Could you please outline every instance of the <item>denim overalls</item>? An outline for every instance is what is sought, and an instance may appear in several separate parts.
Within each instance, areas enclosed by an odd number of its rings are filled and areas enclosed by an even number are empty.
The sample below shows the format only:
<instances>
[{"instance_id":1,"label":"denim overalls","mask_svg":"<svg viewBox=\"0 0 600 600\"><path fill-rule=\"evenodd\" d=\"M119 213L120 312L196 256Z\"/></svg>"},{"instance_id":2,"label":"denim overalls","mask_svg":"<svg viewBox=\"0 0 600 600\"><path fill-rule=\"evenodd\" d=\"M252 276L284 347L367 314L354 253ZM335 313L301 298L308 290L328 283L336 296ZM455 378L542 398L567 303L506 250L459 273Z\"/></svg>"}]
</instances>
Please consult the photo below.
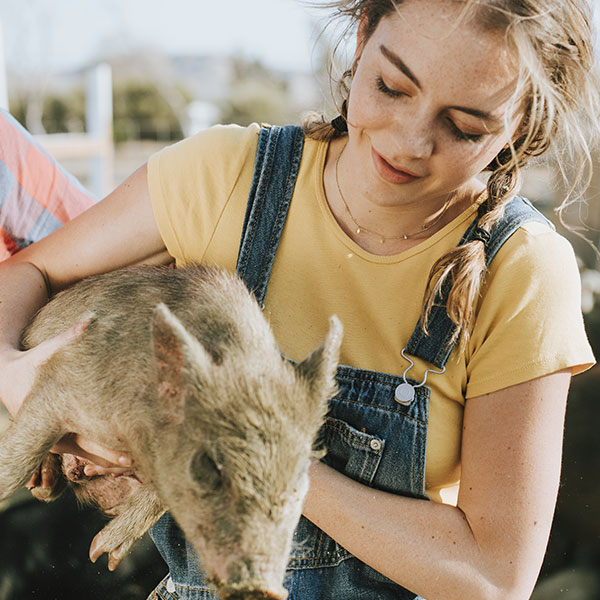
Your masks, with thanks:
<instances>
[{"instance_id":1,"label":"denim overalls","mask_svg":"<svg viewBox=\"0 0 600 600\"><path fill-rule=\"evenodd\" d=\"M329 403L329 411L321 433L327 452L325 463L357 481L380 490L425 500L425 463L428 417L429 389L420 382L399 376L340 365L337 372L339 392ZM261 127L254 171L236 270L263 306L271 270L290 204L302 154L304 138L300 127ZM289 600L418 600L417 596L388 579L357 559L309 521L302 516L294 536L294 544L284 585L289 591ZM170 574L149 597L153 600L215 600L196 565L196 557L168 512L153 528L152 537L170 568ZM449 290L445 289L431 316L428 336L423 334L419 322L406 346L406 353L420 358L443 370L452 349L450 342L454 328L445 311L446 298ZM549 222L525 200L517 197L508 205L503 219L492 229L491 234L476 228L476 218L459 243L480 238L485 244L488 265L505 240L525 221ZM411 384L409 399L397 393L397 388Z\"/></svg>"}]
</instances>

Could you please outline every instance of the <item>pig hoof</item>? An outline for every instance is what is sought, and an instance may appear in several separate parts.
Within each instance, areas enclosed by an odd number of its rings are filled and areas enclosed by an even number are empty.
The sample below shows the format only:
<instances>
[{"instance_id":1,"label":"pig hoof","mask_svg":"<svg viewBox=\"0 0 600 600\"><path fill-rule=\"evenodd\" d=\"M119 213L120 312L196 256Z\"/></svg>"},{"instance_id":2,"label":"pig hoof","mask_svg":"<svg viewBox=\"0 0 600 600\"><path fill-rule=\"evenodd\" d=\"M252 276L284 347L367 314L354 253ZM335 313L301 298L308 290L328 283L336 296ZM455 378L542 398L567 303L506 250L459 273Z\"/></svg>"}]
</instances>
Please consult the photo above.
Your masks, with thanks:
<instances>
[{"instance_id":1,"label":"pig hoof","mask_svg":"<svg viewBox=\"0 0 600 600\"><path fill-rule=\"evenodd\" d=\"M108 563L108 569L109 571L113 571L117 568L120 563L122 559L116 552L112 552L109 554Z\"/></svg>"},{"instance_id":2,"label":"pig hoof","mask_svg":"<svg viewBox=\"0 0 600 600\"><path fill-rule=\"evenodd\" d=\"M45 502L50 502L56 500L62 494L64 487L56 487L58 486L50 487L45 487L37 486L30 489L31 494L38 500Z\"/></svg>"},{"instance_id":3,"label":"pig hoof","mask_svg":"<svg viewBox=\"0 0 600 600\"><path fill-rule=\"evenodd\" d=\"M108 553L108 567L109 571L114 571L118 566L132 544L127 542L116 545L112 545L103 532L101 532L95 536L90 547L89 555L91 562L95 563L97 559L105 553Z\"/></svg>"},{"instance_id":4,"label":"pig hoof","mask_svg":"<svg viewBox=\"0 0 600 600\"><path fill-rule=\"evenodd\" d=\"M52 496L52 488L44 488L37 486L30 489L31 494L38 500L46 502L50 502L52 500L51 496Z\"/></svg>"},{"instance_id":5,"label":"pig hoof","mask_svg":"<svg viewBox=\"0 0 600 600\"><path fill-rule=\"evenodd\" d=\"M89 557L92 563L95 563L98 558L106 551L102 546L101 534L97 534L94 538L91 544L89 552Z\"/></svg>"}]
</instances>

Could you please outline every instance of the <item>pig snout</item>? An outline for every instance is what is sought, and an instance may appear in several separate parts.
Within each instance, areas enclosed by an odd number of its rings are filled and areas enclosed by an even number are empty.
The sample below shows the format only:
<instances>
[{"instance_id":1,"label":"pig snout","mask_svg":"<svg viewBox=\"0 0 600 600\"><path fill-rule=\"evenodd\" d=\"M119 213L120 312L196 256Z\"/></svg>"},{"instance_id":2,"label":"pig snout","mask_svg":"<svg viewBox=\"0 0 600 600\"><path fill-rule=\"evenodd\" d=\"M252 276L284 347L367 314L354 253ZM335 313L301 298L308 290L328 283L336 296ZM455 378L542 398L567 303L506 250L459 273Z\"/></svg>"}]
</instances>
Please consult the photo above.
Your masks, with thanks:
<instances>
[{"instance_id":1,"label":"pig snout","mask_svg":"<svg viewBox=\"0 0 600 600\"><path fill-rule=\"evenodd\" d=\"M212 580L218 591L219 599L224 600L287 600L288 592L281 584L281 575L264 560L259 560L244 558L239 558L235 560L223 560Z\"/></svg>"},{"instance_id":2,"label":"pig snout","mask_svg":"<svg viewBox=\"0 0 600 600\"><path fill-rule=\"evenodd\" d=\"M218 595L221 600L286 600L288 596L287 590L280 586L270 589L262 582L257 582L253 583L248 583L240 586L232 585L224 586L218 589Z\"/></svg>"},{"instance_id":3,"label":"pig snout","mask_svg":"<svg viewBox=\"0 0 600 600\"><path fill-rule=\"evenodd\" d=\"M286 600L288 595L286 589L280 594L275 592L256 590L249 590L247 591L237 591L225 596L220 596L224 600Z\"/></svg>"}]
</instances>

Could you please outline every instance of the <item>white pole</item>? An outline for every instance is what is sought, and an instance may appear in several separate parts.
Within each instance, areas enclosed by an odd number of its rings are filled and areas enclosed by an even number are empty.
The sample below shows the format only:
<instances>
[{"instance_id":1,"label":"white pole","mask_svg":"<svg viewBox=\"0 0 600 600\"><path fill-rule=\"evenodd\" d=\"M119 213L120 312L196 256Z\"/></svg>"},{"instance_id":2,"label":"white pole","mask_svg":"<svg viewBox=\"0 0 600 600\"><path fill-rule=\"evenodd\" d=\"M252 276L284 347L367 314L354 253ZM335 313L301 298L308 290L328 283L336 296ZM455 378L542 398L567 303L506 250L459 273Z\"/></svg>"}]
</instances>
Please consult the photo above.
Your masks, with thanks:
<instances>
[{"instance_id":1,"label":"white pole","mask_svg":"<svg viewBox=\"0 0 600 600\"><path fill-rule=\"evenodd\" d=\"M113 112L112 83L112 73L110 65L101 63L87 73L86 84L86 128L89 136L101 142L102 150L100 155L90 159L90 178L88 184L90 190L100 198L110 192L113 186L113 136L112 132Z\"/></svg>"},{"instance_id":2,"label":"white pole","mask_svg":"<svg viewBox=\"0 0 600 600\"><path fill-rule=\"evenodd\" d=\"M8 110L9 109L8 94L8 89L7 82L5 61L4 56L4 44L2 28L2 24L0 21L0 108Z\"/></svg>"}]
</instances>

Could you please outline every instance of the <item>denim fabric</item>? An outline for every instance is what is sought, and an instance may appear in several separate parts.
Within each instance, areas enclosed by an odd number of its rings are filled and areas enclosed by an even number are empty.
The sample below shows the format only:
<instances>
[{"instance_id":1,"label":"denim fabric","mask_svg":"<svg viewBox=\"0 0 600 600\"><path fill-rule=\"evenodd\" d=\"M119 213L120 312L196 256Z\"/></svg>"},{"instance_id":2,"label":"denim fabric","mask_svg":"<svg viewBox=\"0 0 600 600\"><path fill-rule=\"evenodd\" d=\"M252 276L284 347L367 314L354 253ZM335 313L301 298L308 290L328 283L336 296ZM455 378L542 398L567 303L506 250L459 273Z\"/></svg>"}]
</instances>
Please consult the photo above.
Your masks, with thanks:
<instances>
[{"instance_id":1,"label":"denim fabric","mask_svg":"<svg viewBox=\"0 0 600 600\"><path fill-rule=\"evenodd\" d=\"M326 422L320 433L320 443L328 450L322 461L355 480L373 488L425 500L425 462L430 391L426 386L415 387L415 399L407 406L395 401L395 389L404 381L403 377L341 365L337 371L338 394L330 400ZM273 127L261 129L254 174L244 225L237 269L262 306L277 248L284 226L302 153L303 141L301 130L295 127ZM294 535L294 543L284 584L289 592L289 600L419 600L419 598L358 560L307 519L302 516ZM154 593L153 600L216 600L207 587L193 550L188 544L170 515L166 514L153 529L152 537L170 568L171 582L163 581ZM438 366L445 365L449 354L446 342L452 335L452 322L438 318L433 324L431 335L415 344L418 356ZM508 211L509 217L534 214L526 203L520 200ZM519 226L503 222L496 232L502 232L504 240ZM500 245L495 233L486 245L494 253ZM411 340L418 337L421 325L417 325ZM439 365L440 356L445 357Z\"/></svg>"},{"instance_id":2,"label":"denim fabric","mask_svg":"<svg viewBox=\"0 0 600 600\"><path fill-rule=\"evenodd\" d=\"M274 128L263 127L260 132L255 166L243 228L243 232L238 255L237 272L256 297L262 308L273 263L292 197L303 149L304 137L301 129L296 127Z\"/></svg>"},{"instance_id":3,"label":"denim fabric","mask_svg":"<svg viewBox=\"0 0 600 600\"><path fill-rule=\"evenodd\" d=\"M427 361L439 368L443 368L446 364L452 350L451 339L456 329L449 317L446 310L447 298L450 291L450 282L446 279L446 285L442 286L441 296L436 302L431 312L428 327L428 336L423 332L420 320L407 345L407 353ZM554 225L533 207L529 200L517 196L507 204L502 219L493 226L490 232L490 238L485 244L486 264L489 265L501 247L517 230L523 223L534 221L544 223L554 230ZM460 240L459 245L475 240L477 217L470 225Z\"/></svg>"},{"instance_id":4,"label":"denim fabric","mask_svg":"<svg viewBox=\"0 0 600 600\"><path fill-rule=\"evenodd\" d=\"M171 600L171 596L187 600L218 600L207 583L195 551L185 538L170 513L166 513L151 530L151 536L161 555L169 567L169 577L165 578L154 592L159 594L156 599L157 600ZM155 600L152 594L148 600ZM174 582L175 590L171 590ZM169 589L167 583L170 578Z\"/></svg>"},{"instance_id":5,"label":"denim fabric","mask_svg":"<svg viewBox=\"0 0 600 600\"><path fill-rule=\"evenodd\" d=\"M171 580L170 575L168 575L162 580L148 598L147 600L180 600L181 597L176 591L170 584ZM169 588L173 590L169 592Z\"/></svg>"},{"instance_id":6,"label":"denim fabric","mask_svg":"<svg viewBox=\"0 0 600 600\"><path fill-rule=\"evenodd\" d=\"M170 575L167 575L158 585L148 598L148 600L181 600L184 598L192 598L195 600L218 600L216 596L210 592L207 587L197 588L192 586L175 584Z\"/></svg>"}]
</instances>

